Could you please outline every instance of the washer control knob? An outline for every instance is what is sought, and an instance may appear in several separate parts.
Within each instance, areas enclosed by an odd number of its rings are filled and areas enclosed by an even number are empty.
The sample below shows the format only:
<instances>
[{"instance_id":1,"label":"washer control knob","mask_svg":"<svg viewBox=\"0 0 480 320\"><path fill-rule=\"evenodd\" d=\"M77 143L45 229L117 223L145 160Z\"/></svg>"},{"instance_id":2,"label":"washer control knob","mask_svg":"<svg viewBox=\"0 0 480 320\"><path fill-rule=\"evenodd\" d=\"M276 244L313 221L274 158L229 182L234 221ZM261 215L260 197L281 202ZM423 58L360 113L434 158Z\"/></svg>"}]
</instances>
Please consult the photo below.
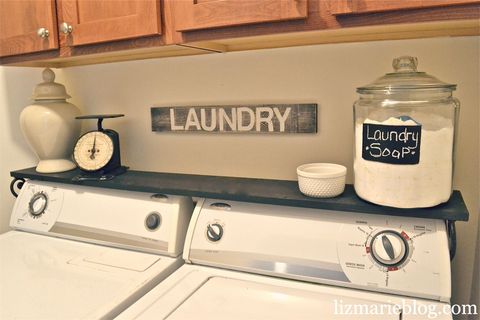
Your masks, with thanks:
<instances>
[{"instance_id":1,"label":"washer control knob","mask_svg":"<svg viewBox=\"0 0 480 320\"><path fill-rule=\"evenodd\" d=\"M35 218L37 218L41 216L45 211L47 207L48 203L48 199L46 194L42 192L36 192L30 200L28 206L28 210L31 215Z\"/></svg>"},{"instance_id":2,"label":"washer control knob","mask_svg":"<svg viewBox=\"0 0 480 320\"><path fill-rule=\"evenodd\" d=\"M215 242L219 241L222 238L223 234L223 226L218 223L210 223L212 224L208 224L207 228L206 235L209 241Z\"/></svg>"},{"instance_id":3,"label":"washer control knob","mask_svg":"<svg viewBox=\"0 0 480 320\"><path fill-rule=\"evenodd\" d=\"M148 230L153 231L157 229L158 229L161 224L161 218L160 214L156 212L151 212L153 213L148 214L146 218L145 219L145 226Z\"/></svg>"},{"instance_id":4,"label":"washer control knob","mask_svg":"<svg viewBox=\"0 0 480 320\"><path fill-rule=\"evenodd\" d=\"M395 231L387 230L379 233L374 236L371 243L371 253L374 259L379 263L384 266L395 266L401 264L405 259L408 254L408 246L406 242L402 236Z\"/></svg>"}]
</instances>

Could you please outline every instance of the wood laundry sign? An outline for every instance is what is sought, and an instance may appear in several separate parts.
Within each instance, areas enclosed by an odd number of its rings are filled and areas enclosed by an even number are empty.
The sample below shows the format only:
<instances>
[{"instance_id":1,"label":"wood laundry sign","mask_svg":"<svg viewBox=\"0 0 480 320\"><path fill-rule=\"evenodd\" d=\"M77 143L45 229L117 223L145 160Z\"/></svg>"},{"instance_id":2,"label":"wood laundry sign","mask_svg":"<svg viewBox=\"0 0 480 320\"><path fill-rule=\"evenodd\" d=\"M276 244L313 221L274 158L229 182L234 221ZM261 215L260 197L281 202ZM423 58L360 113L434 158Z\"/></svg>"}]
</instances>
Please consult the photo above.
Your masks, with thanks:
<instances>
[{"instance_id":1,"label":"wood laundry sign","mask_svg":"<svg viewBox=\"0 0 480 320\"><path fill-rule=\"evenodd\" d=\"M156 107L151 107L152 131L161 132L202 132L225 133L317 133L317 104L266 104L264 105L208 106Z\"/></svg>"}]
</instances>

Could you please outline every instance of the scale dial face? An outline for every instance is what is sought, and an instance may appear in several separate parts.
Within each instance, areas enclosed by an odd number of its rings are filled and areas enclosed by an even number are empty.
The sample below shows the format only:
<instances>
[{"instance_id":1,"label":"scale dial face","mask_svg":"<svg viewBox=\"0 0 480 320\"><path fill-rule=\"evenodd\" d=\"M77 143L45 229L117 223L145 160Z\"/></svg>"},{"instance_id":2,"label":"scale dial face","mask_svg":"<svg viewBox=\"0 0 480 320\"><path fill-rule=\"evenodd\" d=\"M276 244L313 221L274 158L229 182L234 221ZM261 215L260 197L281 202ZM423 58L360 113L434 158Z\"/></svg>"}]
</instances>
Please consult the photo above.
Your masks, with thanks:
<instances>
[{"instance_id":1,"label":"scale dial face","mask_svg":"<svg viewBox=\"0 0 480 320\"><path fill-rule=\"evenodd\" d=\"M106 166L112 157L114 152L114 147L112 139L107 135L100 131L92 131L83 135L77 142L73 152L75 161L82 170L89 171L96 171L101 169Z\"/></svg>"}]
</instances>

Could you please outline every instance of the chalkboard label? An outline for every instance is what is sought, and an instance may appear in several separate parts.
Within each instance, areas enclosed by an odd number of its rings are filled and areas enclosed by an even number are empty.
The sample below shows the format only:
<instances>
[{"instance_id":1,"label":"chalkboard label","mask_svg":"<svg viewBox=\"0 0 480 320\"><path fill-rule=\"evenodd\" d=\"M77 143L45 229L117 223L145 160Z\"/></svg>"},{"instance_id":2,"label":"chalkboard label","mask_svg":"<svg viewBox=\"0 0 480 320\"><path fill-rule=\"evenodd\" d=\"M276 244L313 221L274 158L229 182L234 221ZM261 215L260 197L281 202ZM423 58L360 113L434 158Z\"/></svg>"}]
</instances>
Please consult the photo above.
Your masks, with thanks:
<instances>
[{"instance_id":1,"label":"chalkboard label","mask_svg":"<svg viewBox=\"0 0 480 320\"><path fill-rule=\"evenodd\" d=\"M362 153L362 158L366 160L392 164L418 164L420 157L421 125L405 126L371 124L363 123L363 130Z\"/></svg>"}]
</instances>

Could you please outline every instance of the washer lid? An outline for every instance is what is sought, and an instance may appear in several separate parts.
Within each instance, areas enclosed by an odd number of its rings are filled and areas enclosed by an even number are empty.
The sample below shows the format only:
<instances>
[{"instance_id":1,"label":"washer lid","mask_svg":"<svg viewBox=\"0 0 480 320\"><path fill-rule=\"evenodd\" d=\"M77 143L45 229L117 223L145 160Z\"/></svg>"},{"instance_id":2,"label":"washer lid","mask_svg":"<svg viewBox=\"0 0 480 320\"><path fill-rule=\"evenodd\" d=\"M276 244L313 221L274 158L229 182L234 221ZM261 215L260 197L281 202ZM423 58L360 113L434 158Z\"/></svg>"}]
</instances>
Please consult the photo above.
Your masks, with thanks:
<instances>
[{"instance_id":1,"label":"washer lid","mask_svg":"<svg viewBox=\"0 0 480 320\"><path fill-rule=\"evenodd\" d=\"M202 319L214 320L235 319L308 319L325 319L342 318L342 311L345 318L352 317L356 319L365 319L400 320L400 314L395 314L394 304L380 303L360 298L356 299L349 297L332 295L300 289L221 277L211 277L186 300L171 313L167 319L171 320ZM349 315L345 314L347 305L357 306L369 310L391 307L392 314L359 314Z\"/></svg>"},{"instance_id":2,"label":"washer lid","mask_svg":"<svg viewBox=\"0 0 480 320\"><path fill-rule=\"evenodd\" d=\"M109 250L96 253L92 255L82 256L75 259L77 261L71 261L68 263L83 266L87 266L98 269L102 266L138 272L144 272L154 264L161 259L158 255L148 254L140 252L121 250Z\"/></svg>"},{"instance_id":3,"label":"washer lid","mask_svg":"<svg viewBox=\"0 0 480 320\"><path fill-rule=\"evenodd\" d=\"M178 260L171 258L74 241L16 231L11 231L0 236L0 319L89 319L112 318L149 290L153 286L172 272Z\"/></svg>"}]
</instances>

